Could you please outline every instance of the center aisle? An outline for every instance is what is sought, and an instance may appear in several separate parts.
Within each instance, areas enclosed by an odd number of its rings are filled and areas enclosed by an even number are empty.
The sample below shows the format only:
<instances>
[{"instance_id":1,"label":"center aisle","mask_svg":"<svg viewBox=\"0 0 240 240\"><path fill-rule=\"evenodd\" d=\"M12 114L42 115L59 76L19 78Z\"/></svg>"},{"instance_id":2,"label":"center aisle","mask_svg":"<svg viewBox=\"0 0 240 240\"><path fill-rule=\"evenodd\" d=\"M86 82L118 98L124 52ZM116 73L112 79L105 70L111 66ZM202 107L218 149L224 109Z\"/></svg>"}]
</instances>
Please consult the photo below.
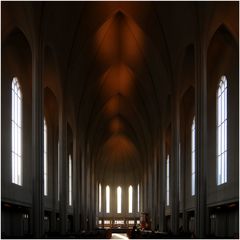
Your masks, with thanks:
<instances>
[{"instance_id":1,"label":"center aisle","mask_svg":"<svg viewBox=\"0 0 240 240\"><path fill-rule=\"evenodd\" d=\"M111 239L128 239L128 238L126 233L112 233L112 235Z\"/></svg>"}]
</instances>

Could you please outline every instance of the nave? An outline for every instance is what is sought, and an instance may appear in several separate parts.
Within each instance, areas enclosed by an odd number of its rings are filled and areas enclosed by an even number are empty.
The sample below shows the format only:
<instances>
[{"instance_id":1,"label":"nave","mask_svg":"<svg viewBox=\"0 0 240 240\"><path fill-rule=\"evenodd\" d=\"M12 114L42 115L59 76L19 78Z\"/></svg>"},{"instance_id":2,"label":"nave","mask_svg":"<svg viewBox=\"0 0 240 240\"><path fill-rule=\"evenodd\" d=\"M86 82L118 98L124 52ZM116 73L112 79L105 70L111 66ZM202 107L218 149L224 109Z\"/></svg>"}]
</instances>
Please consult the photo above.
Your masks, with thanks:
<instances>
[{"instance_id":1,"label":"nave","mask_svg":"<svg viewBox=\"0 0 240 240\"><path fill-rule=\"evenodd\" d=\"M239 5L238 1L220 2L165 2L112 1L86 2L30 1L7 2L3 1L1 7L1 238L112 238L116 237L141 238L237 238L239 234Z\"/></svg>"}]
</instances>

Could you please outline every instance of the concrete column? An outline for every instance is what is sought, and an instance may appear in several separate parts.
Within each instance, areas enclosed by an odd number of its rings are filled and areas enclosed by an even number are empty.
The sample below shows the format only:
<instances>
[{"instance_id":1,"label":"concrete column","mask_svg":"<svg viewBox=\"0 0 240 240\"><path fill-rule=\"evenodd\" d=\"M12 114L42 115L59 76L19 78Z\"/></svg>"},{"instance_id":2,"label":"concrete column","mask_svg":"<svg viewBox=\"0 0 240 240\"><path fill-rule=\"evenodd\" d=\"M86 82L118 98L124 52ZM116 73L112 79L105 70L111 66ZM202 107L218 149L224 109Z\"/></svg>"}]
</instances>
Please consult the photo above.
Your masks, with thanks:
<instances>
[{"instance_id":1,"label":"concrete column","mask_svg":"<svg viewBox=\"0 0 240 240\"><path fill-rule=\"evenodd\" d=\"M154 210L155 202L155 178L154 161L154 154L152 154L151 157L151 166L149 170L149 183L148 188L150 187L149 192L151 197L149 205L149 209L151 225L151 229L154 230L155 226L155 208Z\"/></svg>"},{"instance_id":2,"label":"concrete column","mask_svg":"<svg viewBox=\"0 0 240 240\"><path fill-rule=\"evenodd\" d=\"M179 226L179 148L179 110L177 102L176 92L175 92L172 97L172 113L171 111L172 118L171 143L171 147L170 168L170 179L171 205L172 213L171 217L172 233L177 234Z\"/></svg>"},{"instance_id":3,"label":"concrete column","mask_svg":"<svg viewBox=\"0 0 240 240\"><path fill-rule=\"evenodd\" d=\"M153 168L154 172L153 170L154 176L154 182L153 199L153 205L154 223L153 230L155 230L157 228L158 222L158 192L157 177L158 179L158 171L157 164L158 166L157 160L157 156L156 151L155 149L154 158L154 166Z\"/></svg>"},{"instance_id":4,"label":"concrete column","mask_svg":"<svg viewBox=\"0 0 240 240\"><path fill-rule=\"evenodd\" d=\"M87 193L88 197L87 199L88 207L88 230L91 230L92 226L92 213L91 215L92 211L92 184L91 169L92 165L90 155L88 151L88 163L87 174L88 184L87 188L88 194Z\"/></svg>"},{"instance_id":5,"label":"concrete column","mask_svg":"<svg viewBox=\"0 0 240 240\"><path fill-rule=\"evenodd\" d=\"M95 191L97 186L96 185L95 179L94 162L92 158L92 155L91 157L91 169L90 173L91 181L91 204L90 208L91 218L91 229L94 229L96 226L96 193Z\"/></svg>"},{"instance_id":6,"label":"concrete column","mask_svg":"<svg viewBox=\"0 0 240 240\"><path fill-rule=\"evenodd\" d=\"M101 215L103 216L103 220L102 225L104 228L104 220L106 217L106 187L105 183L101 183L102 189L102 211Z\"/></svg>"},{"instance_id":7,"label":"concrete column","mask_svg":"<svg viewBox=\"0 0 240 240\"><path fill-rule=\"evenodd\" d=\"M53 180L52 185L53 183L53 196L52 200L53 204L53 208L51 214L51 221L50 230L51 232L55 232L57 227L56 218L56 212L58 201L57 197L58 195L58 156L58 140L56 128L55 129L54 127L52 136L53 162L53 169L52 167Z\"/></svg>"},{"instance_id":8,"label":"concrete column","mask_svg":"<svg viewBox=\"0 0 240 240\"><path fill-rule=\"evenodd\" d=\"M187 219L186 202L186 181L185 183L186 175L186 143L185 136L184 136L181 141L181 156L182 172L182 176L181 180L182 184L181 188L182 192L182 202L183 220L183 229L186 233L187 229L188 231L187 226ZM185 132L184 134L185 135Z\"/></svg>"},{"instance_id":9,"label":"concrete column","mask_svg":"<svg viewBox=\"0 0 240 240\"><path fill-rule=\"evenodd\" d=\"M122 187L123 201L123 208L124 218L125 218L129 215L128 210L129 210L128 207L128 187L130 186L126 185Z\"/></svg>"},{"instance_id":10,"label":"concrete column","mask_svg":"<svg viewBox=\"0 0 240 240\"><path fill-rule=\"evenodd\" d=\"M56 230L56 212L53 208L53 211L51 211L51 215L50 230L51 232L55 232Z\"/></svg>"},{"instance_id":11,"label":"concrete column","mask_svg":"<svg viewBox=\"0 0 240 240\"><path fill-rule=\"evenodd\" d=\"M87 163L85 167L86 175L86 191L85 200L86 206L85 204L86 208L86 215L85 219L86 229L89 230L90 230L90 205L91 203L90 198L91 200L90 191L90 186L91 188L90 179L90 167L89 158L89 154L87 154L87 159L88 159Z\"/></svg>"},{"instance_id":12,"label":"concrete column","mask_svg":"<svg viewBox=\"0 0 240 240\"><path fill-rule=\"evenodd\" d=\"M86 169L87 169L86 164L86 156L85 151L82 155L83 159L82 157L82 229L85 230L86 230L87 224L86 225L87 211L87 201L86 203L87 195L87 190L86 192L87 186L87 177L86 179L87 174Z\"/></svg>"},{"instance_id":13,"label":"concrete column","mask_svg":"<svg viewBox=\"0 0 240 240\"><path fill-rule=\"evenodd\" d=\"M139 185L135 184L133 186L133 214L135 219L138 215L138 208L137 210L138 206L138 200L137 202L138 198L138 191L137 186Z\"/></svg>"},{"instance_id":14,"label":"concrete column","mask_svg":"<svg viewBox=\"0 0 240 240\"><path fill-rule=\"evenodd\" d=\"M86 188L85 183L86 185L85 180L85 156L83 152L81 154L81 230L84 230L85 228L85 217L86 219L85 212L86 211L85 198L86 193L85 190Z\"/></svg>"},{"instance_id":15,"label":"concrete column","mask_svg":"<svg viewBox=\"0 0 240 240\"><path fill-rule=\"evenodd\" d=\"M82 161L80 145L80 141L77 132L77 155L78 171L79 171L77 175L78 175L77 182L78 180L78 189L77 187L78 195L78 202L79 210L78 215L79 227L79 231L81 231L82 227L82 195Z\"/></svg>"},{"instance_id":16,"label":"concrete column","mask_svg":"<svg viewBox=\"0 0 240 240\"><path fill-rule=\"evenodd\" d=\"M77 151L77 138L76 133L74 133L73 138L73 160L72 158L73 166L73 170L72 168L73 176L73 198L73 212L74 226L74 230L75 232L79 232L80 231L79 214L79 189L80 191L79 184L79 171L80 173L79 165L79 161Z\"/></svg>"},{"instance_id":17,"label":"concrete column","mask_svg":"<svg viewBox=\"0 0 240 240\"><path fill-rule=\"evenodd\" d=\"M160 185L158 184L159 182L159 161L158 148L156 148L155 156L156 158L155 169L156 167L155 172L156 172L155 183L155 194L156 204L155 202L156 210L155 208L156 214L155 220L156 224L156 227L159 231L159 219L160 201L159 193L160 189Z\"/></svg>"},{"instance_id":18,"label":"concrete column","mask_svg":"<svg viewBox=\"0 0 240 240\"><path fill-rule=\"evenodd\" d=\"M158 162L157 167L157 171L158 175L157 180L158 198L157 203L158 209L157 207L158 215L158 228L159 226L158 230L160 230L161 220L161 203L162 205L161 200L161 182L162 184L161 176L162 178L160 168L161 160L160 155L161 155L160 151L160 147L158 145L157 160Z\"/></svg>"},{"instance_id":19,"label":"concrete column","mask_svg":"<svg viewBox=\"0 0 240 240\"><path fill-rule=\"evenodd\" d=\"M110 211L111 215L115 215L116 217L117 209L117 187L119 186L115 185L111 185L110 188Z\"/></svg>"},{"instance_id":20,"label":"concrete column","mask_svg":"<svg viewBox=\"0 0 240 240\"><path fill-rule=\"evenodd\" d=\"M61 234L65 234L67 230L67 181L67 152L67 126L65 110L64 101L63 104L62 108L60 112L59 136L60 156L60 230Z\"/></svg>"},{"instance_id":21,"label":"concrete column","mask_svg":"<svg viewBox=\"0 0 240 240\"><path fill-rule=\"evenodd\" d=\"M196 52L195 65L195 94L196 114L195 112L196 120L196 179L195 183L196 183L196 219L195 224L196 234L198 238L204 238L206 229L206 175L207 147L207 85L206 62L206 52L204 42L201 37L202 36L200 26L199 24L198 28L195 48Z\"/></svg>"},{"instance_id":22,"label":"concrete column","mask_svg":"<svg viewBox=\"0 0 240 240\"><path fill-rule=\"evenodd\" d=\"M147 170L147 183L146 187L147 191L147 211L150 215L150 219L152 218L152 214L151 210L152 204L152 195L153 191L152 180L152 175L151 170L152 172L152 168L151 164L149 164ZM152 161L152 160L153 159L149 160Z\"/></svg>"},{"instance_id":23,"label":"concrete column","mask_svg":"<svg viewBox=\"0 0 240 240\"><path fill-rule=\"evenodd\" d=\"M142 179L142 181L140 183L140 213L139 213L141 217L141 212L143 212L144 206L143 204L144 200L144 191L143 190L144 186L143 188L144 183L143 185L144 179Z\"/></svg>"},{"instance_id":24,"label":"concrete column","mask_svg":"<svg viewBox=\"0 0 240 240\"><path fill-rule=\"evenodd\" d=\"M146 200L146 196L144 195L146 195L145 191L146 177L146 173L144 170L143 173L141 184L140 186L142 187L140 187L141 191L141 210L139 211L144 212L145 210ZM146 169L146 164L144 160L144 169Z\"/></svg>"},{"instance_id":25,"label":"concrete column","mask_svg":"<svg viewBox=\"0 0 240 240\"><path fill-rule=\"evenodd\" d=\"M95 165L93 159L92 161L92 169L91 173L92 181L92 210L91 208L92 214L92 228L94 229L96 228L96 224L97 208L97 201L98 203L97 196L97 191L96 193L97 186L97 182L95 176L95 170L94 172Z\"/></svg>"},{"instance_id":26,"label":"concrete column","mask_svg":"<svg viewBox=\"0 0 240 240\"><path fill-rule=\"evenodd\" d=\"M43 194L44 181L43 176L43 113L43 87L42 83L43 67L43 44L40 39L39 42L33 50L32 67L33 76L32 81L32 149L33 171L33 202L32 206L33 212L33 234L35 238L43 238L44 225Z\"/></svg>"},{"instance_id":27,"label":"concrete column","mask_svg":"<svg viewBox=\"0 0 240 240\"><path fill-rule=\"evenodd\" d=\"M160 157L159 168L160 176L159 180L160 194L160 226L159 224L160 231L165 231L165 213L166 195L166 157L164 144L165 140L164 135L165 134L161 133L160 142Z\"/></svg>"}]
</instances>

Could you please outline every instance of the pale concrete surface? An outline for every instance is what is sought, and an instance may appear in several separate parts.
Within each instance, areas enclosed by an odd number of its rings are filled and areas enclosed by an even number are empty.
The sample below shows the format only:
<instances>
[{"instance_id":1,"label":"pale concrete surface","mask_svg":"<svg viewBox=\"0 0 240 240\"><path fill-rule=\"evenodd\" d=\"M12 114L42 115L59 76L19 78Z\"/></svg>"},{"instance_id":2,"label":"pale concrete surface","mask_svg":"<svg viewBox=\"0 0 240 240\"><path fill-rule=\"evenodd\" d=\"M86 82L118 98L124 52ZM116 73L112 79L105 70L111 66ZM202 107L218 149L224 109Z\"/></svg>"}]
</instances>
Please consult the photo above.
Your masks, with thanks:
<instances>
[{"instance_id":1,"label":"pale concrete surface","mask_svg":"<svg viewBox=\"0 0 240 240\"><path fill-rule=\"evenodd\" d=\"M127 234L125 233L113 233L111 239L128 239Z\"/></svg>"}]
</instances>

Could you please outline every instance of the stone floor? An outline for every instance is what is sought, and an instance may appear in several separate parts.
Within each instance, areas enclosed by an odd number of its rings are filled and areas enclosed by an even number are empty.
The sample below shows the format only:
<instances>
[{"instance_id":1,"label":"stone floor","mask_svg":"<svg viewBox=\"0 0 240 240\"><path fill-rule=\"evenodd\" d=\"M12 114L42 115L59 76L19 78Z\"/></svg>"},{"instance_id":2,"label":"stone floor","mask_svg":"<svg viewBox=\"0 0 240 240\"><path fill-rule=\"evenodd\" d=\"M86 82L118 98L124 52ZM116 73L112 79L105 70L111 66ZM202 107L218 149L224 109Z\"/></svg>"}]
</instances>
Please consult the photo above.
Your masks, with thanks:
<instances>
[{"instance_id":1,"label":"stone floor","mask_svg":"<svg viewBox=\"0 0 240 240\"><path fill-rule=\"evenodd\" d=\"M126 233L112 233L112 235L111 239L128 239L128 238Z\"/></svg>"}]
</instances>

